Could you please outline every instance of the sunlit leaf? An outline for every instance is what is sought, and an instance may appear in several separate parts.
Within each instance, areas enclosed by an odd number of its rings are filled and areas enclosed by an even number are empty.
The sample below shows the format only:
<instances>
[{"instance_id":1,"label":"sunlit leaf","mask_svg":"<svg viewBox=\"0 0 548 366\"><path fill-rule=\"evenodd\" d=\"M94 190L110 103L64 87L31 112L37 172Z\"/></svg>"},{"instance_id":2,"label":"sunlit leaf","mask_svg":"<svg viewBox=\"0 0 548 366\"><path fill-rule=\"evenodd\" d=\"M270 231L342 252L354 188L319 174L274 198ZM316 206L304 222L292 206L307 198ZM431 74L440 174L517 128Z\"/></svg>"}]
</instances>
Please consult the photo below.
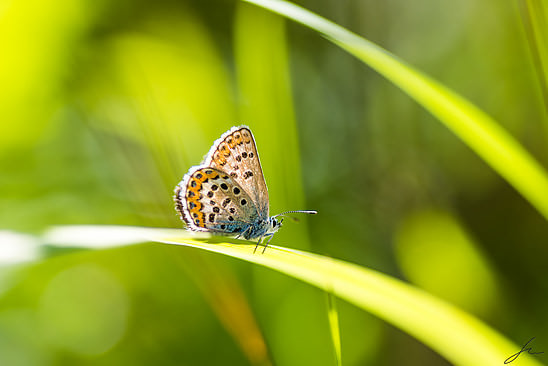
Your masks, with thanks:
<instances>
[{"instance_id":1,"label":"sunlit leaf","mask_svg":"<svg viewBox=\"0 0 548 366\"><path fill-rule=\"evenodd\" d=\"M510 355L516 352L520 348L475 317L419 289L376 271L343 261L310 253L277 246L269 246L264 254L254 254L255 244L243 241L227 242L221 238L209 238L202 236L195 236L182 230L122 227L79 226L81 227L59 227L47 234L50 244L72 242L72 247L77 247L81 239L85 248L92 248L94 244L99 248L105 247L105 242L115 246L124 243L137 242L140 236L143 242L149 240L169 244L180 245L223 254L273 269L322 289L330 289L333 294L383 319L413 336L439 353L451 362L460 365L499 365ZM524 354L520 359L520 365L541 365L537 361ZM109 240L109 230L114 234L115 240ZM122 240L123 234L127 235L127 241Z\"/></svg>"},{"instance_id":2,"label":"sunlit leaf","mask_svg":"<svg viewBox=\"0 0 548 366\"><path fill-rule=\"evenodd\" d=\"M542 166L506 131L489 116L467 100L434 80L423 74L381 47L357 35L330 21L289 2L278 0L243 0L270 10L311 28L320 33L367 64L407 93L449 128L529 201L544 217L548 220L548 177Z\"/></svg>"}]
</instances>

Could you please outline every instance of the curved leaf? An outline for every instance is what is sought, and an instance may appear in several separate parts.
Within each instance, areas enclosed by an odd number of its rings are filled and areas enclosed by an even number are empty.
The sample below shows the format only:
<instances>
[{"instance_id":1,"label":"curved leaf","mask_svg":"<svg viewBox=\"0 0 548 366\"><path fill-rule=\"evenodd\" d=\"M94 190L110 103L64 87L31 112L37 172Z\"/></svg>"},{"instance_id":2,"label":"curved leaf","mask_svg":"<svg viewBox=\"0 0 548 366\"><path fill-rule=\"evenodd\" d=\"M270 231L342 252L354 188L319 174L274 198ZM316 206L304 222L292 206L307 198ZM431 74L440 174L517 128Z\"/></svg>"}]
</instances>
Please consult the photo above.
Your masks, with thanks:
<instances>
[{"instance_id":1,"label":"curved leaf","mask_svg":"<svg viewBox=\"0 0 548 366\"><path fill-rule=\"evenodd\" d=\"M80 240L86 248L92 248L94 243L100 248L141 241L150 241L187 246L218 253L241 259L273 269L325 290L383 319L413 336L439 353L451 362L458 365L500 365L511 355L519 351L519 347L473 316L415 287L376 271L343 261L306 252L275 246L269 246L264 254L253 254L255 245L245 241L234 241L240 244L228 243L222 238L213 238L206 235L195 235L182 230L133 227L70 226L58 227L47 234L48 242L54 245L71 243L71 247L77 246ZM531 355L521 354L519 360L521 366L541 365Z\"/></svg>"},{"instance_id":2,"label":"curved leaf","mask_svg":"<svg viewBox=\"0 0 548 366\"><path fill-rule=\"evenodd\" d=\"M270 10L313 29L358 58L384 76L408 94L449 128L519 192L548 220L548 177L543 167L506 131L489 116L467 100L434 80L414 69L394 55L375 44L326 19L289 2L280 0L243 0Z\"/></svg>"}]
</instances>

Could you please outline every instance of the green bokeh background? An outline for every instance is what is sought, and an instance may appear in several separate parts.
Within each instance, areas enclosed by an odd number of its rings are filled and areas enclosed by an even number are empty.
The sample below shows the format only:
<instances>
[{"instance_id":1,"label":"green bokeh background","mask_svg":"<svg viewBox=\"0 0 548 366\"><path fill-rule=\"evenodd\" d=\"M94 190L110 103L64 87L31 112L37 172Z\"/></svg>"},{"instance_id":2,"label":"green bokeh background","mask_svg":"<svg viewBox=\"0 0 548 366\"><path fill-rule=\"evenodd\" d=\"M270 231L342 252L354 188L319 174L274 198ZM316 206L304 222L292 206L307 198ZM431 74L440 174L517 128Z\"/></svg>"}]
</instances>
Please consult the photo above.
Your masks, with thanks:
<instances>
[{"instance_id":1,"label":"green bokeh background","mask_svg":"<svg viewBox=\"0 0 548 366\"><path fill-rule=\"evenodd\" d=\"M459 140L405 94L357 60L312 31L253 6L230 0L141 1L39 0L0 0L0 228L4 242L14 233L39 234L52 225L89 224L183 227L172 204L172 190L190 166L198 164L214 140L233 125L248 124L255 134L270 195L271 213L297 209L317 209L319 214L294 223L287 221L272 243L321 253L369 267L416 285L469 311L520 345L535 335L534 351L548 351L547 221ZM113 250L70 253L36 263L0 267L0 365L334 365L324 292L265 268L188 248L148 244ZM548 122L520 11L521 1L303 1L298 3L377 43L472 101L508 129L544 166L548 166ZM445 360L410 336L350 305L339 301L343 365L447 365Z\"/></svg>"}]
</instances>

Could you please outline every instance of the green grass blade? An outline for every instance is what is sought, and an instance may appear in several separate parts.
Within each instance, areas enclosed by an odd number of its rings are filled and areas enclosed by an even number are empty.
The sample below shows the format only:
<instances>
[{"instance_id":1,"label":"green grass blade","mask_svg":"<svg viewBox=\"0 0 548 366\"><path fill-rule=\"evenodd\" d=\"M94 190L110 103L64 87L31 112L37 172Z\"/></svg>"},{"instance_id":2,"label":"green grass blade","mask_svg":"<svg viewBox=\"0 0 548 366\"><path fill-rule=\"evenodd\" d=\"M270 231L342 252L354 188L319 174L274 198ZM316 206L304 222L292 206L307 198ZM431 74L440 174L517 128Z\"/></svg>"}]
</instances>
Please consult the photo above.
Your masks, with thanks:
<instances>
[{"instance_id":1,"label":"green grass blade","mask_svg":"<svg viewBox=\"0 0 548 366\"><path fill-rule=\"evenodd\" d=\"M416 288L375 271L345 262L339 261L305 252L279 247L269 247L264 255L253 255L254 245L237 245L228 243L208 244L185 239L166 239L157 240L169 244L184 245L224 254L268 267L321 288L331 287L335 295L342 298L383 319L413 336L439 353L451 362L458 365L500 365L510 355L520 349L476 318ZM519 360L521 365L540 365L533 358L525 358Z\"/></svg>"},{"instance_id":2,"label":"green grass blade","mask_svg":"<svg viewBox=\"0 0 548 366\"><path fill-rule=\"evenodd\" d=\"M485 113L465 99L434 80L416 70L384 49L330 21L289 2L278 0L243 0L270 10L313 29L358 58L384 76L407 93L449 128L519 192L548 220L548 177L542 166L506 131Z\"/></svg>"},{"instance_id":3,"label":"green grass blade","mask_svg":"<svg viewBox=\"0 0 548 366\"><path fill-rule=\"evenodd\" d=\"M47 242L53 245L78 247L80 242L86 248L115 246L149 240L169 244L182 245L223 254L273 269L322 289L329 289L335 295L381 318L408 333L436 351L452 363L458 365L500 365L511 355L519 351L519 347L473 316L417 288L373 270L343 261L306 252L269 245L264 255L252 253L256 245L243 241L235 241L242 244L227 243L224 239L199 236L181 230L125 227L77 226L79 227L58 227L46 234ZM542 365L532 356L523 354L518 357L521 366Z\"/></svg>"},{"instance_id":4,"label":"green grass blade","mask_svg":"<svg viewBox=\"0 0 548 366\"><path fill-rule=\"evenodd\" d=\"M529 46L533 63L537 74L543 98L544 106L548 112L548 25L546 17L546 13L545 2L537 0L520 0L519 5L523 22L524 29Z\"/></svg>"},{"instance_id":5,"label":"green grass blade","mask_svg":"<svg viewBox=\"0 0 548 366\"><path fill-rule=\"evenodd\" d=\"M269 166L264 172L270 196L277 198L270 202L270 210L273 214L295 209L302 209L305 204L301 174L299 141L296 125L291 86L287 40L284 19L268 11L246 3L239 3L236 9L234 36L235 63L238 91L242 102L239 103L239 123L247 124L251 127L260 146L260 155L264 167ZM291 237L303 245L303 249L309 246L305 225L295 225L290 228ZM283 235L290 235L286 230Z\"/></svg>"},{"instance_id":6,"label":"green grass blade","mask_svg":"<svg viewBox=\"0 0 548 366\"><path fill-rule=\"evenodd\" d=\"M327 291L326 294L327 298L327 302L328 318L332 340L334 347L335 360L337 366L342 366L342 356L340 334L340 329L338 317L338 312L336 306L336 299L331 291Z\"/></svg>"}]
</instances>

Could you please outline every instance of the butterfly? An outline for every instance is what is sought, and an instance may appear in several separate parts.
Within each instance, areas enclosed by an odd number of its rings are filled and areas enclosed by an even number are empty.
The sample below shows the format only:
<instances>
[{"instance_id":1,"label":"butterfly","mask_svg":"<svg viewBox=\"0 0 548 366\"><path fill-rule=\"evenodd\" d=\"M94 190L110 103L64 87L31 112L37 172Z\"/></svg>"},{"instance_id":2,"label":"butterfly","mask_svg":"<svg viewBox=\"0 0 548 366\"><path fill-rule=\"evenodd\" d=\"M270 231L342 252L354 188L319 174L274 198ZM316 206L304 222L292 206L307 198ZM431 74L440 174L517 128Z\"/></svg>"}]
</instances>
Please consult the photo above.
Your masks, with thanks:
<instances>
[{"instance_id":1,"label":"butterfly","mask_svg":"<svg viewBox=\"0 0 548 366\"><path fill-rule=\"evenodd\" d=\"M283 219L277 217L290 213L301 213L314 214L318 212L311 210L289 211L269 217L269 198L266 184L253 135L248 126L233 127L216 140L201 165L192 167L175 188L174 200L176 208L181 218L191 231L207 232L220 235L232 235L250 240L258 239L254 252L265 237L270 237L264 248L263 253L274 235L282 225Z\"/></svg>"}]
</instances>

